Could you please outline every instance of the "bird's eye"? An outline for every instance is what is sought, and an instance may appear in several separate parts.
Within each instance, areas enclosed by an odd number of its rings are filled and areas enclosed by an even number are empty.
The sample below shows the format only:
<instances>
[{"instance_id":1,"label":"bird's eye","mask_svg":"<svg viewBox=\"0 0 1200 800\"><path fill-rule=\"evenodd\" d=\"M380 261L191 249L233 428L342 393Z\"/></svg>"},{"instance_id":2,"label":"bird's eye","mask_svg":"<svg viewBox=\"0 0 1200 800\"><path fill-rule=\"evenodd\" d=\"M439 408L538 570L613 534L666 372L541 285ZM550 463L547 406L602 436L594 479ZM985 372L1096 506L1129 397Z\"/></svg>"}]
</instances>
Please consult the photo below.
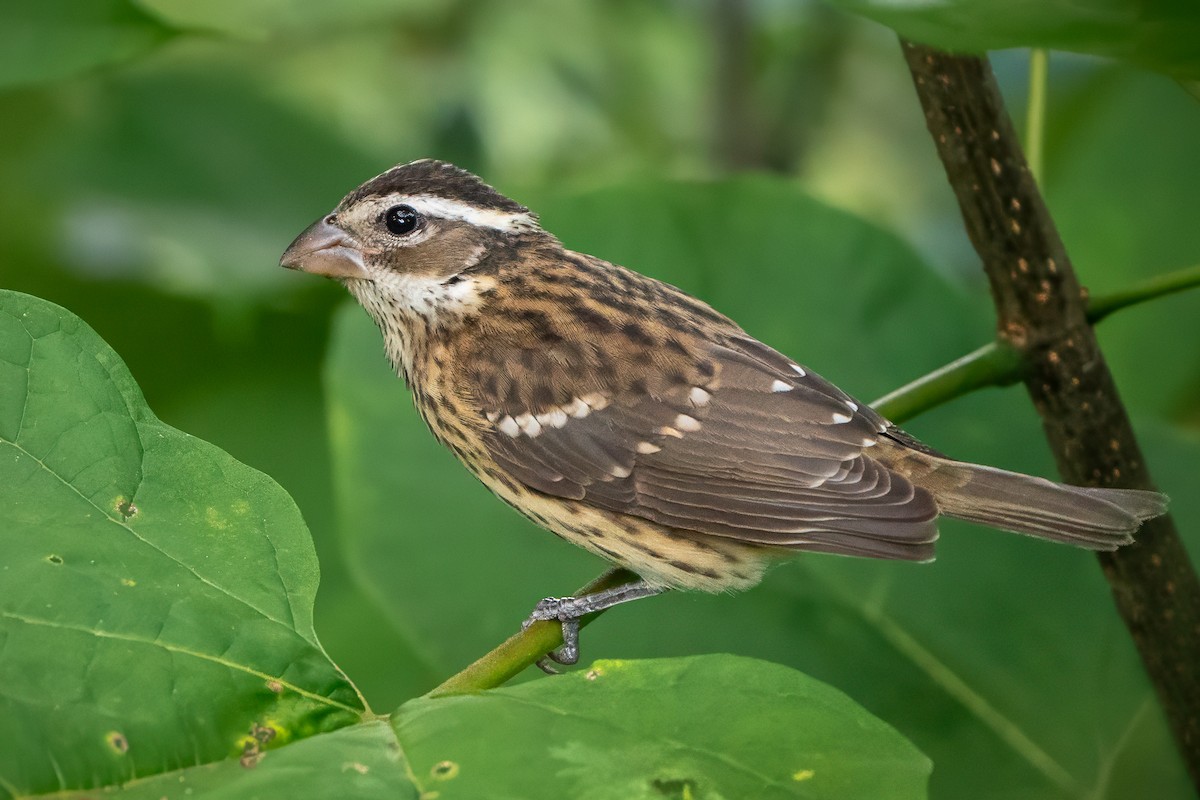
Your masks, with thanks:
<instances>
[{"instance_id":1,"label":"bird's eye","mask_svg":"<svg viewBox=\"0 0 1200 800\"><path fill-rule=\"evenodd\" d=\"M389 208L384 214L384 222L389 231L396 235L404 235L412 232L417 228L421 220L419 213L412 207L408 205L399 205Z\"/></svg>"}]
</instances>

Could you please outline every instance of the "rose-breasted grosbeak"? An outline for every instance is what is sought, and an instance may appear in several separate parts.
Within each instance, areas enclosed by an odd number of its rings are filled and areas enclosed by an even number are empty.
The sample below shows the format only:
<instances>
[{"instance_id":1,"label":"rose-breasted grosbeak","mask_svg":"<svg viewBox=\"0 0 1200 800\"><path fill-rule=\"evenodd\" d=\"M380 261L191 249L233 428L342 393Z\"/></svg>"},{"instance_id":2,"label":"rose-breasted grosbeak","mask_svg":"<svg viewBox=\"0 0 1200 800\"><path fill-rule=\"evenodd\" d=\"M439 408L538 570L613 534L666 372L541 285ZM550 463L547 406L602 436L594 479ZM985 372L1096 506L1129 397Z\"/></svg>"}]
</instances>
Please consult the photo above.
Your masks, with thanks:
<instances>
[{"instance_id":1,"label":"rose-breasted grosbeak","mask_svg":"<svg viewBox=\"0 0 1200 800\"><path fill-rule=\"evenodd\" d=\"M358 187L290 244L280 264L343 282L379 326L390 361L403 376L428 427L491 491L537 524L641 576L640 581L597 595L542 600L531 618L561 620L565 644L557 660L574 661L580 615L671 587L717 592L757 584L769 562L796 550L923 561L933 558L939 514L1103 551L1128 543L1141 522L1164 512L1165 497L1149 491L1074 487L942 457L808 369L747 335L736 323L678 289L591 256L566 250L529 210L451 163L423 160L395 167Z\"/></svg>"}]
</instances>

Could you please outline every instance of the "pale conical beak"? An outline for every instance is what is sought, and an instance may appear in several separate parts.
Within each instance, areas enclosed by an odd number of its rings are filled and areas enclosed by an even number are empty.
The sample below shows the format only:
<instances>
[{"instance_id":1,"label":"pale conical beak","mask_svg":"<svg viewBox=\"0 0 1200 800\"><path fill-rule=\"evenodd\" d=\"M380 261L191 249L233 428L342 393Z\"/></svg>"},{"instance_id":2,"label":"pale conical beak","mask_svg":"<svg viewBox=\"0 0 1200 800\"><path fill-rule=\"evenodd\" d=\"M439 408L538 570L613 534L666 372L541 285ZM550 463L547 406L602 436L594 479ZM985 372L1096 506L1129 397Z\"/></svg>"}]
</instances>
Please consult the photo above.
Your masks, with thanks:
<instances>
[{"instance_id":1,"label":"pale conical beak","mask_svg":"<svg viewBox=\"0 0 1200 800\"><path fill-rule=\"evenodd\" d=\"M340 228L329 222L327 218L322 218L308 227L290 244L280 259L280 266L332 278L365 278L367 273L363 263L362 254L356 242Z\"/></svg>"}]
</instances>

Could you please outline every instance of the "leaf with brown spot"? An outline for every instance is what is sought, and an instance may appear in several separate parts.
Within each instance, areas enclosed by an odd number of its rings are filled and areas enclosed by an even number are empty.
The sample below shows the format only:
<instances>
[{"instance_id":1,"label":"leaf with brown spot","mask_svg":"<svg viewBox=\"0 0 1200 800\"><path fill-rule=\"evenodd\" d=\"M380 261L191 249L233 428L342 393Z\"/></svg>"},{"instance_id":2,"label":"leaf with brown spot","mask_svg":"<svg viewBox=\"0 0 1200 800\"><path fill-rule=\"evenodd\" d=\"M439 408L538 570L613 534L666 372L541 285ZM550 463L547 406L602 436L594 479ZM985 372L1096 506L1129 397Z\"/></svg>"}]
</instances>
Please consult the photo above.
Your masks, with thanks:
<instances>
[{"instance_id":1,"label":"leaf with brown spot","mask_svg":"<svg viewBox=\"0 0 1200 800\"><path fill-rule=\"evenodd\" d=\"M86 324L62 308L26 295L0 290L0 595L0 798L113 786L129 779L221 760L239 752L245 730L275 732L254 738L255 751L356 722L364 712L362 699L320 647L311 622L318 572L311 539L295 505L279 485L216 448L164 424L152 414L123 362Z\"/></svg>"}]
</instances>

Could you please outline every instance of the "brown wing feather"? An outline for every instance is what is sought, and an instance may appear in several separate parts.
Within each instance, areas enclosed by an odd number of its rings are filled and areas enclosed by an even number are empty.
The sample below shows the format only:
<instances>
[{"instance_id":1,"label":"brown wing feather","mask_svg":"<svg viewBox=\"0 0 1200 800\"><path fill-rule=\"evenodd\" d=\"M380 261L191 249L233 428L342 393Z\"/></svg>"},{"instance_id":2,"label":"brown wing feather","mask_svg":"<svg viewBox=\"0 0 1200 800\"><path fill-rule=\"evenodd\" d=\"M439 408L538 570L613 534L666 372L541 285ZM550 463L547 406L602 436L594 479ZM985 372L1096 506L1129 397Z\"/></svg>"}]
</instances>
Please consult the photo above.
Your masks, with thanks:
<instances>
[{"instance_id":1,"label":"brown wing feather","mask_svg":"<svg viewBox=\"0 0 1200 800\"><path fill-rule=\"evenodd\" d=\"M750 338L734 337L723 345L708 345L704 358L716 367L709 379L697 378L656 386L608 386L589 392L585 381L579 392L597 407L572 405L531 409L479 391L481 404L493 424L484 439L494 460L529 487L559 497L579 499L613 511L642 517L666 526L772 546L889 558L930 559L938 509L930 494L868 455L887 423L824 380ZM540 422L530 427L527 415Z\"/></svg>"}]
</instances>

